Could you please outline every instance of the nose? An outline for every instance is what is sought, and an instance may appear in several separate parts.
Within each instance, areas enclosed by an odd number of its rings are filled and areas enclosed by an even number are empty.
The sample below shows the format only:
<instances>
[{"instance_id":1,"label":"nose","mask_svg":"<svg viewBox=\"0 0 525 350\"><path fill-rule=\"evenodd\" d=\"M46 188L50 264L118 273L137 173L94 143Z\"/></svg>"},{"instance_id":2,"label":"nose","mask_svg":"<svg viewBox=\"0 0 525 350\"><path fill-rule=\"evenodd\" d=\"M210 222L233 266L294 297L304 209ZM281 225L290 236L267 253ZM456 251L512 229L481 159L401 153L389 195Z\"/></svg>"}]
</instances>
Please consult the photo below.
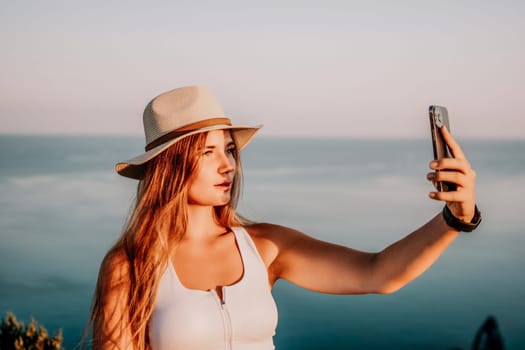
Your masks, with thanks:
<instances>
[{"instance_id":1,"label":"nose","mask_svg":"<svg viewBox=\"0 0 525 350\"><path fill-rule=\"evenodd\" d=\"M233 155L232 155L228 153L222 152L220 158L218 171L222 174L226 174L231 172L235 170L236 163L234 158Z\"/></svg>"}]
</instances>

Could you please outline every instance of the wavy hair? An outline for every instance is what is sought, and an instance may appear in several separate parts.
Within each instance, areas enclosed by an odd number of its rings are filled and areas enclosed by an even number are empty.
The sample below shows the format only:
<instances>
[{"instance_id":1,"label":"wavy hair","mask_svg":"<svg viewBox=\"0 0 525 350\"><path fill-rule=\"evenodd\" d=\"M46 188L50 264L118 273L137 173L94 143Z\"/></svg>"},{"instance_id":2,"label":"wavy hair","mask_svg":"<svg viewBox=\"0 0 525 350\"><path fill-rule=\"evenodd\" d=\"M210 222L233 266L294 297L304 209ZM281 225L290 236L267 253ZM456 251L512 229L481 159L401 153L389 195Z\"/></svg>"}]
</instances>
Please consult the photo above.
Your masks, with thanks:
<instances>
[{"instance_id":1,"label":"wavy hair","mask_svg":"<svg viewBox=\"0 0 525 350\"><path fill-rule=\"evenodd\" d=\"M93 349L119 349L131 346L136 350L150 349L148 334L148 322L152 314L159 281L177 244L184 236L187 225L187 195L192 176L196 171L201 151L205 145L207 133L201 133L185 137L147 163L144 178L139 181L135 203L120 237L102 261L93 300L91 315L82 342L82 348L91 329ZM239 154L235 151L236 172L232 186L231 199L227 205L213 208L217 223L225 227L231 227L250 223L235 212L242 183L242 173Z\"/></svg>"}]
</instances>

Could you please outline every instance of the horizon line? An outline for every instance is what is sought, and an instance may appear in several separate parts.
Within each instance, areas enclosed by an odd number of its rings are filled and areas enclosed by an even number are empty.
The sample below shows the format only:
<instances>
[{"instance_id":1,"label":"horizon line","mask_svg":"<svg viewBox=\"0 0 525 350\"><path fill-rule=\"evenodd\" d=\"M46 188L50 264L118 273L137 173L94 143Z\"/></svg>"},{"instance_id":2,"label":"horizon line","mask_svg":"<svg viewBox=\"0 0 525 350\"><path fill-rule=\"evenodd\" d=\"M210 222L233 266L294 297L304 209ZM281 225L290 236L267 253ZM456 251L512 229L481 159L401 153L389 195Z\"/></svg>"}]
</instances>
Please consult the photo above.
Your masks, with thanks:
<instances>
[{"instance_id":1,"label":"horizon line","mask_svg":"<svg viewBox=\"0 0 525 350\"><path fill-rule=\"evenodd\" d=\"M406 140L425 140L431 137L424 136L392 135L387 136L369 135L371 136L355 135L291 135L275 134L273 135L258 135L257 138L268 139L285 139L326 140L330 139L335 140ZM0 131L0 137L8 136L31 137L117 137L144 138L144 135L136 133L126 133L104 132L100 133L88 132L58 132L54 133L44 132L39 133L31 132L4 132ZM508 137L494 136L457 136L455 137L463 140L496 141L525 141L525 136L512 136Z\"/></svg>"}]
</instances>

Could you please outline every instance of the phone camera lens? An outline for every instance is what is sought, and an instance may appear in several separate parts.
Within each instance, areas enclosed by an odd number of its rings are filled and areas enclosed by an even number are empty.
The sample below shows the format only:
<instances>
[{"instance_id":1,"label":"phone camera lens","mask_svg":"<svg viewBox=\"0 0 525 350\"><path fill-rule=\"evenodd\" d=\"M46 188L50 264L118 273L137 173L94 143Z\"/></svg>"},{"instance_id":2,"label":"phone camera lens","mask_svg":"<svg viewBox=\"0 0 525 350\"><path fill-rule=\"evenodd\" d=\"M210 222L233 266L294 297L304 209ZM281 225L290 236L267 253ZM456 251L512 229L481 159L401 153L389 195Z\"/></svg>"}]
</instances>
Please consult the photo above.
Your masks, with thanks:
<instances>
[{"instance_id":1,"label":"phone camera lens","mask_svg":"<svg viewBox=\"0 0 525 350\"><path fill-rule=\"evenodd\" d=\"M436 124L440 129L443 124L442 118L440 114L438 114L435 119Z\"/></svg>"}]
</instances>

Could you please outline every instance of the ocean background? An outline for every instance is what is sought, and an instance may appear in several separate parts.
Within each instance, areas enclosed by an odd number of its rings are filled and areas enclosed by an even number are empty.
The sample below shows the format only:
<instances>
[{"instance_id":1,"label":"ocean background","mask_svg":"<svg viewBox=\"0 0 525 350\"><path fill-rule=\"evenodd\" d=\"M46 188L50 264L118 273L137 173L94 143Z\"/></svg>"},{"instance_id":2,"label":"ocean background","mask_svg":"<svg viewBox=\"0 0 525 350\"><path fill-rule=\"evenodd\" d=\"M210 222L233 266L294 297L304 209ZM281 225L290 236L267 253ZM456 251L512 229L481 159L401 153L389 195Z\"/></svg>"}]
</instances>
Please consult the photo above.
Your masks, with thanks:
<instances>
[{"instance_id":1,"label":"ocean background","mask_svg":"<svg viewBox=\"0 0 525 350\"><path fill-rule=\"evenodd\" d=\"M477 202L483 214L483 221L477 232L461 235L434 265L422 276L396 293L387 295L336 296L312 293L280 280L273 288L279 311L279 324L274 341L277 349L469 349L476 332L488 315L496 316L507 349L525 348L525 162L525 140L459 140L477 173ZM143 138L120 136L36 136L0 135L0 319L10 310L27 323L33 316L51 333L63 328L65 349L75 349L86 323L100 260L119 234L134 197L136 182L116 175L113 164L142 152ZM244 168L244 192L239 211L251 219L291 226L319 238L368 251L378 251L419 227L441 210L443 204L428 199L427 194L432 188L425 178L432 152L429 140L317 139L277 139L258 137L242 153Z\"/></svg>"}]
</instances>

